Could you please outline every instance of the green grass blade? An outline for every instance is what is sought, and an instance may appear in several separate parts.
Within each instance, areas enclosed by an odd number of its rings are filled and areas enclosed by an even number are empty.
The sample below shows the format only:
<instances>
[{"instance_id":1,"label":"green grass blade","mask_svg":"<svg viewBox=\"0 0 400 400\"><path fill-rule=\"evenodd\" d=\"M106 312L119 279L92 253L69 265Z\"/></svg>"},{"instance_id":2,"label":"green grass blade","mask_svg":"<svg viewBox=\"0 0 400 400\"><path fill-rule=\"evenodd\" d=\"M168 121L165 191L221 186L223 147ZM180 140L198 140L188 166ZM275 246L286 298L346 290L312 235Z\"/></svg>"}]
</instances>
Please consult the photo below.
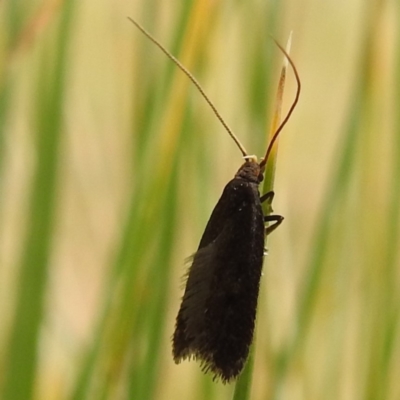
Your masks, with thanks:
<instances>
[{"instance_id":1,"label":"green grass blade","mask_svg":"<svg viewBox=\"0 0 400 400\"><path fill-rule=\"evenodd\" d=\"M22 243L22 256L19 268L19 275L15 313L9 341L3 392L3 398L12 400L33 398L34 394L38 352L39 334L43 318L49 264L57 203L57 189L59 153L63 127L62 112L67 66L66 62L73 2L68 0L63 11L56 51L47 49L42 56L42 68L37 79L37 85L36 136L37 165L34 174L30 199L29 217L26 229L26 236Z\"/></svg>"}]
</instances>

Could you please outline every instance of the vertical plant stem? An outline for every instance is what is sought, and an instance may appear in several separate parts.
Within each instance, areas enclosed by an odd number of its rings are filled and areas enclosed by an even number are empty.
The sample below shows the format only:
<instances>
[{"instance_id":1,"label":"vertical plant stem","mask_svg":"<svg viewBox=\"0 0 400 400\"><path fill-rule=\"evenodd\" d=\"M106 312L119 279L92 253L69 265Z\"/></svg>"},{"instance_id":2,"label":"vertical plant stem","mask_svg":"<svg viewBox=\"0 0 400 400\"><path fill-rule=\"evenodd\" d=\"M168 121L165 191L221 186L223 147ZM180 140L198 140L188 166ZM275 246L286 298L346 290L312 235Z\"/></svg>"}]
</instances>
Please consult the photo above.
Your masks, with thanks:
<instances>
[{"instance_id":1,"label":"vertical plant stem","mask_svg":"<svg viewBox=\"0 0 400 400\"><path fill-rule=\"evenodd\" d=\"M59 157L63 126L62 110L64 102L64 87L66 75L68 45L73 1L67 1L63 10L55 49L46 49L42 56L42 67L39 73L37 84L36 135L35 149L36 153L36 165L33 176L29 205L29 212L25 237L22 242L22 256L19 267L19 276L17 284L17 296L13 324L10 333L2 399L28 400L34 397L35 380L37 376L38 347L41 325L44 313L47 281L55 220Z\"/></svg>"}]
</instances>

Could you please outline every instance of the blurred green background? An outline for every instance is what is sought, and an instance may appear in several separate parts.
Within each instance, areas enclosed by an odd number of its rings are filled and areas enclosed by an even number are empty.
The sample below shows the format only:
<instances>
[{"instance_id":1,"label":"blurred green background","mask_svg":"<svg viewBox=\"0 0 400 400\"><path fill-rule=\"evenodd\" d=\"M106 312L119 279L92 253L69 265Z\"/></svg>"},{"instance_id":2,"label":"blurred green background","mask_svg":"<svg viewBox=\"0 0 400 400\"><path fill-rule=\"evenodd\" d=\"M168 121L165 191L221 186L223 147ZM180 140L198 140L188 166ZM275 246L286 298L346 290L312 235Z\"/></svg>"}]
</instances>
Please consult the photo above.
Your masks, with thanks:
<instances>
[{"instance_id":1,"label":"blurred green background","mask_svg":"<svg viewBox=\"0 0 400 400\"><path fill-rule=\"evenodd\" d=\"M399 1L290 1L143 1L6 0L0 3L0 231L0 398L5 400L54 399L232 399L400 399L400 261L399 257L400 161L400 33L399 28L400 6ZM241 387L216 383L201 373L197 362L172 363L170 340L180 299L184 260L194 252L214 204L242 162L240 153L188 79L126 19L127 15L137 19L192 71L251 154L264 155L282 56L269 37L270 33L283 44L293 29L292 55L303 82L301 101L281 137L275 179L274 211L286 217L283 224L269 239L260 295L252 377ZM296 86L289 70L284 107L290 106Z\"/></svg>"}]
</instances>

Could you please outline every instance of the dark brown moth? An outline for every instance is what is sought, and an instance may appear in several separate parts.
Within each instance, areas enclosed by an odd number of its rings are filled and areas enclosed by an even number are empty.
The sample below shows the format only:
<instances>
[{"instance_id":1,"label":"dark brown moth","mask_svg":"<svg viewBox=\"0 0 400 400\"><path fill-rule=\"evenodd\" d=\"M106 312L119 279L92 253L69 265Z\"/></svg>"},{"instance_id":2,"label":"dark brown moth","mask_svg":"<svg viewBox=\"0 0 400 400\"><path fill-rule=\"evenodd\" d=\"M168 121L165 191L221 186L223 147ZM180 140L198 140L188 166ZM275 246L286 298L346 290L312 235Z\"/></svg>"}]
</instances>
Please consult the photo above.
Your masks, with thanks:
<instances>
[{"instance_id":1,"label":"dark brown moth","mask_svg":"<svg viewBox=\"0 0 400 400\"><path fill-rule=\"evenodd\" d=\"M173 354L176 362L192 356L201 361L204 371L210 370L225 382L237 377L242 370L248 355L253 335L264 253L265 221L271 221L275 223L267 228L267 234L282 222L283 217L276 215L264 216L261 204L263 200L272 200L272 191L260 198L258 187L263 178L261 166L255 161L249 158L240 168L233 179L226 186L221 197L212 213L190 267L184 296L176 321L176 328L173 338Z\"/></svg>"},{"instance_id":2,"label":"dark brown moth","mask_svg":"<svg viewBox=\"0 0 400 400\"><path fill-rule=\"evenodd\" d=\"M264 158L258 164L256 156L249 156L244 148L219 114L196 80L185 67L142 27L135 20L130 19L139 29L163 51L184 72L200 91L243 154L245 161L233 178L225 187L221 196L211 215L199 244L198 250L191 258L191 265L188 272L185 291L177 317L175 331L173 335L173 357L176 363L188 358L193 358L200 361L203 371L213 373L214 378L219 378L225 383L238 377L245 365L253 338L259 290L264 254L264 238L281 224L283 217L278 215L264 215L262 205L264 201L271 203L274 195L272 191L261 196L258 187L262 181L266 163L275 142L282 129L290 117L299 99L301 84L296 68L286 51L277 43L292 67L297 81L297 90L294 102L270 142ZM265 223L273 223L266 227Z\"/></svg>"}]
</instances>

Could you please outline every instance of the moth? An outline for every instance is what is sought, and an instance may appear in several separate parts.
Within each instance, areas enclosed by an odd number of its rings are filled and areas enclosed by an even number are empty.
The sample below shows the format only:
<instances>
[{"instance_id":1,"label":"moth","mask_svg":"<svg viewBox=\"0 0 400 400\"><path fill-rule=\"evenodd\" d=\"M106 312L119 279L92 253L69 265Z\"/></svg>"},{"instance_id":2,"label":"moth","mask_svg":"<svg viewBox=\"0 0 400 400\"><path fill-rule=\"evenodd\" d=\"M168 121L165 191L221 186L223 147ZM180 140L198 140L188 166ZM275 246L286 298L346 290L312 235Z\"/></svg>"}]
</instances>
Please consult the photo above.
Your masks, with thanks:
<instances>
[{"instance_id":1,"label":"moth","mask_svg":"<svg viewBox=\"0 0 400 400\"><path fill-rule=\"evenodd\" d=\"M177 317L172 342L173 357L176 364L185 359L193 358L199 361L204 372L210 371L216 379L221 379L223 383L229 382L238 377L245 365L253 338L260 282L263 263L265 237L278 227L284 221L281 215L264 215L262 203L267 201L270 205L275 194L271 191L261 196L258 188L264 177L265 166L271 151L282 129L289 119L299 99L301 84L295 65L285 50L276 42L293 69L297 84L296 96L286 116L274 134L269 144L264 158L259 163L256 157L248 154L240 142L224 121L195 78L189 71L137 22L129 18L132 22L176 64L189 78L199 90L242 153L245 160L233 178L225 187L221 196L210 217L196 252L190 259L191 264L188 271L185 290Z\"/></svg>"}]
</instances>

